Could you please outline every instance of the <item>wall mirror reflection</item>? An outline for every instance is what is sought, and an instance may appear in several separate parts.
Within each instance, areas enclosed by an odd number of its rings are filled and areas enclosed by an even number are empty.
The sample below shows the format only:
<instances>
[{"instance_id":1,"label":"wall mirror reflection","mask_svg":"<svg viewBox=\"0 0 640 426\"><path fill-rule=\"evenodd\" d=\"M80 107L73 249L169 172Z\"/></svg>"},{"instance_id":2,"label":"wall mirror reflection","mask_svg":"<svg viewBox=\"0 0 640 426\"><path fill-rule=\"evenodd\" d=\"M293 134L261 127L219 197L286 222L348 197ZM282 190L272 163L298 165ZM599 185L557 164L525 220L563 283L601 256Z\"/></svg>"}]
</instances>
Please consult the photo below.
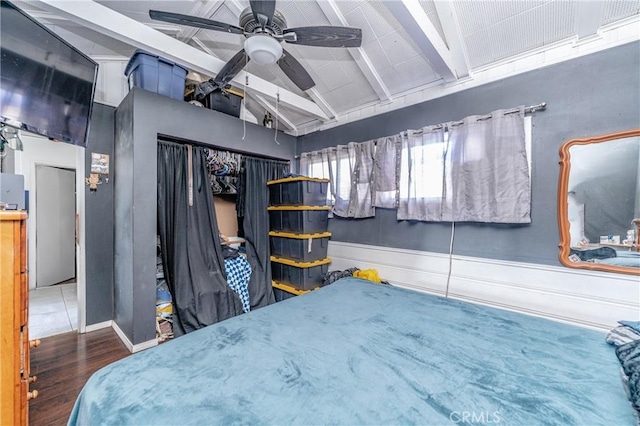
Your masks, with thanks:
<instances>
[{"instance_id":1,"label":"wall mirror reflection","mask_svg":"<svg viewBox=\"0 0 640 426\"><path fill-rule=\"evenodd\" d=\"M558 216L561 241L559 258L562 264L569 267L634 274L640 275L640 129L582 139L569 140L560 149L561 162L558 201Z\"/></svg>"}]
</instances>

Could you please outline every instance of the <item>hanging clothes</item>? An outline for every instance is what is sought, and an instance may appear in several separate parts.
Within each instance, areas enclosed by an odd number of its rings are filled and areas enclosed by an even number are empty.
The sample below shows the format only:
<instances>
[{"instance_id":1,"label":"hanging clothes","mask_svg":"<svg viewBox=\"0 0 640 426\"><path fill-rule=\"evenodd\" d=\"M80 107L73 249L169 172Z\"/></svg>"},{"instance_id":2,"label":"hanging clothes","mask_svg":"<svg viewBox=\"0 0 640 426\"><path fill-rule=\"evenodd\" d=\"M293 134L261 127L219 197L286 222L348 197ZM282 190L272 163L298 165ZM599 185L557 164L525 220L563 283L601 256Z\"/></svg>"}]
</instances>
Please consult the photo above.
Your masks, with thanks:
<instances>
[{"instance_id":1,"label":"hanging clothes","mask_svg":"<svg viewBox=\"0 0 640 426\"><path fill-rule=\"evenodd\" d=\"M207 157L207 167L209 174L209 179L212 189L214 195L233 195L237 194L237 188L240 171L241 155L237 153L232 153L228 151L223 151L205 148L205 152Z\"/></svg>"},{"instance_id":2,"label":"hanging clothes","mask_svg":"<svg viewBox=\"0 0 640 426\"><path fill-rule=\"evenodd\" d=\"M268 181L283 178L289 171L289 164L285 162L255 158L245 157L243 161L243 167L237 207L239 216L243 217L243 222L245 245L248 260L251 266L252 272L249 288L250 300L252 309L266 306L275 302L271 281L271 273L269 231L269 218L268 214L269 196Z\"/></svg>"},{"instance_id":3,"label":"hanging clothes","mask_svg":"<svg viewBox=\"0 0 640 426\"><path fill-rule=\"evenodd\" d=\"M174 333L176 337L242 313L242 303L234 291L228 288L215 212L208 179L205 148L160 141L158 145L158 175L157 179L158 197L158 229L161 242L165 277L174 301Z\"/></svg>"}]
</instances>

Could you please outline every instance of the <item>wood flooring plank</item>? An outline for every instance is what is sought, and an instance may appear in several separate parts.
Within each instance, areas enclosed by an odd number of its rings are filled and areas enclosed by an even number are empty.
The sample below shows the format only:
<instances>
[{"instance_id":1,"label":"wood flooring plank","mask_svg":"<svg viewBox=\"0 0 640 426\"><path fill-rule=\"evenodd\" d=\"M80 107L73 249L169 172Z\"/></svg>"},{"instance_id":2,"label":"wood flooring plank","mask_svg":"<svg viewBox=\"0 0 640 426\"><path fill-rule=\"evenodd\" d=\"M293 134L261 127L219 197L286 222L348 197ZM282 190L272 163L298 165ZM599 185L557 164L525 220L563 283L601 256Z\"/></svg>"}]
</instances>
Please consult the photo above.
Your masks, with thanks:
<instances>
[{"instance_id":1,"label":"wood flooring plank","mask_svg":"<svg viewBox=\"0 0 640 426\"><path fill-rule=\"evenodd\" d=\"M111 328L107 328L89 333L83 334L72 332L42 339L39 347L31 350L31 374L38 377L37 382L31 385L31 389L37 389L39 393L38 397L29 403L29 424L33 426L66 425L67 421L79 392L92 374L99 369L131 354Z\"/></svg>"}]
</instances>

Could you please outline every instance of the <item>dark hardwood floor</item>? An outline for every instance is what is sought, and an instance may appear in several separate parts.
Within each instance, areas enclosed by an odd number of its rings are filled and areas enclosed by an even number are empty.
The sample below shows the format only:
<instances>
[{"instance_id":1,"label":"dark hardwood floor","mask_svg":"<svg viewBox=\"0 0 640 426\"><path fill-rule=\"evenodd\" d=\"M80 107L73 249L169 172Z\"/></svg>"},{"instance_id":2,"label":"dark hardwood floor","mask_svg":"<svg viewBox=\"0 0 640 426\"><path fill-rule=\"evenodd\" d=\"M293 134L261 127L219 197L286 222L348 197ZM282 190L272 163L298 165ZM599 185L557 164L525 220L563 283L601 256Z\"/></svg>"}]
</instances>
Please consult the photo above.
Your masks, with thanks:
<instances>
[{"instance_id":1,"label":"dark hardwood floor","mask_svg":"<svg viewBox=\"0 0 640 426\"><path fill-rule=\"evenodd\" d=\"M29 424L33 426L54 425L66 425L68 418L78 394L90 376L96 371L102 367L131 354L110 327L100 330L84 334L73 332L41 339L40 346L31 350L31 374L37 376L37 381L31 385L31 389L37 389L39 394L37 398L29 402Z\"/></svg>"}]
</instances>

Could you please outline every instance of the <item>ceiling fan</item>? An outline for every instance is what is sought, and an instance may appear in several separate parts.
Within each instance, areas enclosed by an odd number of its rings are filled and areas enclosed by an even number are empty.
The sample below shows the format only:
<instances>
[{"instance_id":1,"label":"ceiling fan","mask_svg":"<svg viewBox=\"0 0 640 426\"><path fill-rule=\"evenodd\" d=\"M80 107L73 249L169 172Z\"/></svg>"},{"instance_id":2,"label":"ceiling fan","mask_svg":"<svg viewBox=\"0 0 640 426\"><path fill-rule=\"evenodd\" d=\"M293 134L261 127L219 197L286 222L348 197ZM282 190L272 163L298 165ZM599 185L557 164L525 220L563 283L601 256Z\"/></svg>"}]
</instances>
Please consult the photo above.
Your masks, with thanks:
<instances>
[{"instance_id":1,"label":"ceiling fan","mask_svg":"<svg viewBox=\"0 0 640 426\"><path fill-rule=\"evenodd\" d=\"M295 85L304 91L315 86L315 82L299 62L280 45L282 41L293 44L322 47L360 47L362 40L362 32L360 28L332 26L313 26L289 28L283 15L275 9L276 0L250 0L250 6L241 13L238 26L194 16L155 10L150 10L149 14L152 19L156 20L246 36L244 47L225 64L215 78L199 85L196 91L196 98L201 99L215 90L224 88L244 67L251 60L262 65L269 65L277 62L280 68Z\"/></svg>"}]
</instances>

